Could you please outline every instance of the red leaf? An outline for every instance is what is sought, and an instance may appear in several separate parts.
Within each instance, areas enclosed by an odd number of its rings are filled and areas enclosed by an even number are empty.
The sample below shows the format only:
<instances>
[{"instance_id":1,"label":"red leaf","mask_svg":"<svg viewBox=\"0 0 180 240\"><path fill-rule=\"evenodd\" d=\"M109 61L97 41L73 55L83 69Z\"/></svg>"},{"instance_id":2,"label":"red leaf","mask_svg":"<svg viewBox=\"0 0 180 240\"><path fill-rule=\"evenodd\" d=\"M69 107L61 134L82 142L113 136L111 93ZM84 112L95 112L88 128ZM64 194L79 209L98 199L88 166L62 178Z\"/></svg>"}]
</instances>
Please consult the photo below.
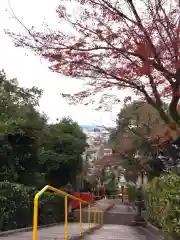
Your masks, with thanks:
<instances>
[{"instance_id":1,"label":"red leaf","mask_svg":"<svg viewBox=\"0 0 180 240\"><path fill-rule=\"evenodd\" d=\"M145 42L140 42L137 46L136 53L140 55L146 57L144 58L149 59L152 55L152 53L151 46Z\"/></svg>"},{"instance_id":2,"label":"red leaf","mask_svg":"<svg viewBox=\"0 0 180 240\"><path fill-rule=\"evenodd\" d=\"M142 67L138 69L140 75L148 75L152 73L153 69L151 64L147 63L145 63Z\"/></svg>"},{"instance_id":3,"label":"red leaf","mask_svg":"<svg viewBox=\"0 0 180 240\"><path fill-rule=\"evenodd\" d=\"M175 62L175 66L176 68L180 68L180 60Z\"/></svg>"},{"instance_id":4,"label":"red leaf","mask_svg":"<svg viewBox=\"0 0 180 240\"><path fill-rule=\"evenodd\" d=\"M157 81L157 84L161 84L165 83L166 80L164 79Z\"/></svg>"},{"instance_id":5,"label":"red leaf","mask_svg":"<svg viewBox=\"0 0 180 240\"><path fill-rule=\"evenodd\" d=\"M180 96L180 91L177 91L172 95L176 96Z\"/></svg>"},{"instance_id":6,"label":"red leaf","mask_svg":"<svg viewBox=\"0 0 180 240\"><path fill-rule=\"evenodd\" d=\"M113 14L111 17L112 20L116 21L117 20L121 20L123 18L121 16L117 14Z\"/></svg>"},{"instance_id":7,"label":"red leaf","mask_svg":"<svg viewBox=\"0 0 180 240\"><path fill-rule=\"evenodd\" d=\"M175 29L175 31L178 35L180 32L180 28L179 27Z\"/></svg>"},{"instance_id":8,"label":"red leaf","mask_svg":"<svg viewBox=\"0 0 180 240\"><path fill-rule=\"evenodd\" d=\"M164 88L164 92L170 92L172 90L171 87L172 86L167 86Z\"/></svg>"},{"instance_id":9,"label":"red leaf","mask_svg":"<svg viewBox=\"0 0 180 240\"><path fill-rule=\"evenodd\" d=\"M88 52L79 52L77 55L81 56L80 57L86 58L90 55L89 54Z\"/></svg>"}]
</instances>

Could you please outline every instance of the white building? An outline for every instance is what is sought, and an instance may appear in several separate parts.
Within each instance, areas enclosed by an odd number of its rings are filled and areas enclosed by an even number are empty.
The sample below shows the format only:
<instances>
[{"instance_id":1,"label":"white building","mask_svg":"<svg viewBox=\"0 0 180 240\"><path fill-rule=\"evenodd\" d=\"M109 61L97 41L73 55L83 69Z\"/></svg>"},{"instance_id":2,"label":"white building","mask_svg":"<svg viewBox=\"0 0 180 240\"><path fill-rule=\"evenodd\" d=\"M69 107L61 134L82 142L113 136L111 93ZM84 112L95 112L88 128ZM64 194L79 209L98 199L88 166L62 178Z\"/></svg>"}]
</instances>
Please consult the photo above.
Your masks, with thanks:
<instances>
[{"instance_id":1,"label":"white building","mask_svg":"<svg viewBox=\"0 0 180 240\"><path fill-rule=\"evenodd\" d=\"M96 171L94 163L99 159L107 155L111 155L112 153L112 149L106 148L105 145L107 145L110 133L108 132L104 126L81 126L82 129L87 136L87 142L89 146L86 150L84 154L84 158L88 167L88 175L94 175Z\"/></svg>"}]
</instances>

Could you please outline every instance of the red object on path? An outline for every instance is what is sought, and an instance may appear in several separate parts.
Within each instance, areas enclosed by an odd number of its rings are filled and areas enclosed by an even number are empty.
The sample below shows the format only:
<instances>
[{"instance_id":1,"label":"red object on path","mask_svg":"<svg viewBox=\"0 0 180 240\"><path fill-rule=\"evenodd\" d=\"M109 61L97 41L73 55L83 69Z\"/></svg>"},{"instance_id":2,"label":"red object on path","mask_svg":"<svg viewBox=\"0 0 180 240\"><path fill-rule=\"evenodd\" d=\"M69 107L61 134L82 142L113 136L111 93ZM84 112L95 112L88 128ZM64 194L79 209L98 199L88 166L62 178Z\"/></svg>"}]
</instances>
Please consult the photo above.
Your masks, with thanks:
<instances>
[{"instance_id":1,"label":"red object on path","mask_svg":"<svg viewBox=\"0 0 180 240\"><path fill-rule=\"evenodd\" d=\"M72 195L75 197L79 198L85 201L90 203L94 201L94 194L92 193L73 193ZM71 203L72 210L74 209L78 209L80 206L80 204L78 200L72 200ZM87 206L87 205L86 203L82 203L82 207Z\"/></svg>"}]
</instances>

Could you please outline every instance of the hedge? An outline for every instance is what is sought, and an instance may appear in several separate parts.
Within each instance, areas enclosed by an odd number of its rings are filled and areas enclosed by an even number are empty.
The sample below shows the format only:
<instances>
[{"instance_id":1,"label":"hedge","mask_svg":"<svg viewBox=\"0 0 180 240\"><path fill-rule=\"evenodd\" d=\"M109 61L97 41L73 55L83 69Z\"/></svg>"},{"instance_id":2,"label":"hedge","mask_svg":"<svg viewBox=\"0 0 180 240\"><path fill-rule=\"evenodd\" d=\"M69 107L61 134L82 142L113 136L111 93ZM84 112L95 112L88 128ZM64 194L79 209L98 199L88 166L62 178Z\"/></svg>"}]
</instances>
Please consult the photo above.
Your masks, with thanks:
<instances>
[{"instance_id":1,"label":"hedge","mask_svg":"<svg viewBox=\"0 0 180 240\"><path fill-rule=\"evenodd\" d=\"M127 189L126 189L128 197L129 202L134 203L137 198L138 193L137 186L135 185L129 185L131 184L127 185Z\"/></svg>"},{"instance_id":2,"label":"hedge","mask_svg":"<svg viewBox=\"0 0 180 240\"><path fill-rule=\"evenodd\" d=\"M34 196L37 190L33 188L26 187L22 185L8 182L0 182L0 231L10 230L11 229L22 228L32 226L33 210L33 202ZM63 218L64 214L64 198L51 192L46 192L41 198L39 202L39 219L38 224L41 225L52 223L60 222Z\"/></svg>"},{"instance_id":3,"label":"hedge","mask_svg":"<svg viewBox=\"0 0 180 240\"><path fill-rule=\"evenodd\" d=\"M172 235L176 237L180 237L180 177L176 175L168 175L157 178L155 178L143 188L145 198L145 202L147 209L147 214L151 223L158 227L163 231Z\"/></svg>"}]
</instances>

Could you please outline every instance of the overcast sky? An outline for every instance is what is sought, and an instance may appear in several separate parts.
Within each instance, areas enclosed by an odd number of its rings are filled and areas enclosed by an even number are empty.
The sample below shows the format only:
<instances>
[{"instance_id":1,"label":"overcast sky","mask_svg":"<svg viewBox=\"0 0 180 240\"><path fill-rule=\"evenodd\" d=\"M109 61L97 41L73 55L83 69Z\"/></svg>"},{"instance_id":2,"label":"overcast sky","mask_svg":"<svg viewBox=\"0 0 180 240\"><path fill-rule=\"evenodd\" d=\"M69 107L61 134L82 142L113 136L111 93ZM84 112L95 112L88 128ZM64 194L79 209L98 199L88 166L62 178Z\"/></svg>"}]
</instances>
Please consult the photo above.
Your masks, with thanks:
<instances>
[{"instance_id":1,"label":"overcast sky","mask_svg":"<svg viewBox=\"0 0 180 240\"><path fill-rule=\"evenodd\" d=\"M50 121L54 121L58 118L62 118L64 116L70 116L74 120L81 124L90 124L94 123L97 124L112 125L121 106L121 105L114 107L113 112L93 111L91 107L79 105L77 106L70 106L62 99L60 97L60 92L73 92L73 91L81 88L81 82L73 79L61 76L48 70L48 63L24 49L15 48L12 41L8 36L4 34L4 29L10 29L15 32L22 31L21 27L17 22L10 18L9 14L6 10L10 11L8 3L8 0L0 0L0 69L4 69L8 76L11 78L17 77L20 85L27 87L36 86L41 88L45 91L40 102L40 109L46 113L49 117ZM14 11L18 17L23 19L23 23L29 27L33 25L41 29L41 25L44 19L51 26L57 25L57 17L55 12L55 8L60 0L11 0L10 3ZM122 99L128 94L124 91L120 92Z\"/></svg>"}]
</instances>

